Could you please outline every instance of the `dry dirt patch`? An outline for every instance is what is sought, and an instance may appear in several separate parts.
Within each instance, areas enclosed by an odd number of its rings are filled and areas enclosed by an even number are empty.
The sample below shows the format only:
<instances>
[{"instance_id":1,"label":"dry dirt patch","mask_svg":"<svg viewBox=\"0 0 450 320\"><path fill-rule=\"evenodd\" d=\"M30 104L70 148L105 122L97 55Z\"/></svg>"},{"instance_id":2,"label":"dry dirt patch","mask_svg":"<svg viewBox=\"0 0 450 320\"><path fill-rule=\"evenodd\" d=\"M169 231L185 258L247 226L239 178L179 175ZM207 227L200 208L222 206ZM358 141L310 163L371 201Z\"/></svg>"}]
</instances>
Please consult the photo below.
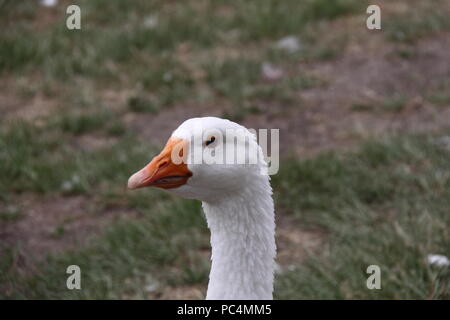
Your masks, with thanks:
<instances>
[{"instance_id":1,"label":"dry dirt patch","mask_svg":"<svg viewBox=\"0 0 450 320\"><path fill-rule=\"evenodd\" d=\"M410 132L423 132L445 128L450 122L450 109L445 107L437 108L426 101L425 96L429 90L450 77L450 34L446 33L419 42L414 49L414 56L409 59L403 59L396 54L397 45L383 40L382 35L375 35L373 43L361 44L351 44L341 57L327 62L300 62L296 69L297 73L317 74L319 78L326 79L327 85L309 89L300 90L298 106L283 109L283 113L269 107L266 113L258 115L248 115L241 123L250 128L280 128L280 143L282 154L293 153L300 155L314 154L322 150L340 148L350 146L365 138L389 133ZM218 100L206 105L197 105L189 103L162 110L157 114L127 114L125 117L128 127L153 143L162 145L176 127L187 118L202 116L220 116L227 106L223 101ZM400 111L382 110L360 112L352 109L353 104L361 103L378 106L394 95L405 95L405 106Z\"/></svg>"},{"instance_id":2,"label":"dry dirt patch","mask_svg":"<svg viewBox=\"0 0 450 320\"><path fill-rule=\"evenodd\" d=\"M19 218L13 221L0 221L0 240L2 244L0 249L19 248L16 266L27 270L32 269L35 264L45 259L48 253L56 253L68 249L73 249L85 245L90 237L104 229L107 223L120 216L130 215L129 210L118 208L109 208L110 210L98 210L95 198L84 196L65 196L53 195L49 196L35 195L22 195L14 203L18 204L20 212Z\"/></svg>"},{"instance_id":3,"label":"dry dirt patch","mask_svg":"<svg viewBox=\"0 0 450 320\"><path fill-rule=\"evenodd\" d=\"M279 267L279 273L289 269L293 266L297 265L307 258L308 254L312 253L320 247L323 241L325 234L319 230L308 230L301 227L301 223L288 216L284 216L282 210L277 213L277 227L276 231L277 249L277 256L276 260Z\"/></svg>"}]
</instances>

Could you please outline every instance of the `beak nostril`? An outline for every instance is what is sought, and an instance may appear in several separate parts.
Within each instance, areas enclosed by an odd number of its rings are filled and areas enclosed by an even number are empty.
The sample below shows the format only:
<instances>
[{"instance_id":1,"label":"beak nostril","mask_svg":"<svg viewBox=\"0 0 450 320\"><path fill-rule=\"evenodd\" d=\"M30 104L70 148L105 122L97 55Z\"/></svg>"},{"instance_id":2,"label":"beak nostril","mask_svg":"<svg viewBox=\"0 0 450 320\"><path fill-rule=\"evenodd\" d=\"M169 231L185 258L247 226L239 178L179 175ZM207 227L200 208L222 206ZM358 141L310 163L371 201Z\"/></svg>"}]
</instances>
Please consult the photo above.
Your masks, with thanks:
<instances>
[{"instance_id":1,"label":"beak nostril","mask_svg":"<svg viewBox=\"0 0 450 320\"><path fill-rule=\"evenodd\" d=\"M170 163L166 160L158 164L158 170L163 168L167 166L167 165Z\"/></svg>"}]
</instances>

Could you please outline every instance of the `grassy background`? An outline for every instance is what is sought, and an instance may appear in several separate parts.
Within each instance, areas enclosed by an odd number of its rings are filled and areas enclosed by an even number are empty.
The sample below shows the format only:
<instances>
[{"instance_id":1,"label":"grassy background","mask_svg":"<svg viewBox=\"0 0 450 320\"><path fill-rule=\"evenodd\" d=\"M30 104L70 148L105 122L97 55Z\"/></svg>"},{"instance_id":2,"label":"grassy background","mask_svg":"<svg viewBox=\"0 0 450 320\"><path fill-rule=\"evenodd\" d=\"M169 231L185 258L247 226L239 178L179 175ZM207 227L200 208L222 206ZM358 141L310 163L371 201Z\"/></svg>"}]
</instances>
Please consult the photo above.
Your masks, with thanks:
<instances>
[{"instance_id":1,"label":"grassy background","mask_svg":"<svg viewBox=\"0 0 450 320\"><path fill-rule=\"evenodd\" d=\"M198 202L179 199L155 190L123 191L127 178L155 154L163 142L149 141L132 119L157 116L186 105L186 117L208 113L212 105L216 114L240 121L249 121L258 116L289 118L297 115L305 104L298 92L325 90L328 81L312 70L297 69L299 63L321 66L337 63L356 43L370 51L370 46L363 39L365 28L348 30L348 26L364 25L366 2L357 0L217 1L75 1L82 9L82 31L70 31L65 28L65 0L54 8L44 8L35 1L23 2L0 0L0 18L4 24L0 36L1 111L4 115L0 120L0 234L8 241L0 242L0 298L72 299L204 297L209 270L209 234ZM448 137L450 131L437 128L418 134L408 131L359 140L351 151L342 146L306 157L284 150L280 171L273 180L279 222L287 219L297 232L313 232L321 236L320 246L306 251L299 260L283 262L276 278L275 297L282 299L355 299L450 299L450 269L429 266L425 258L431 253L449 255L450 152L442 137ZM14 229L32 219L32 207L47 199L58 199L63 202L80 196L86 205L83 214L94 222L103 220L105 212L119 212L85 238L59 250L27 251L27 236ZM448 31L449 1L435 1L415 7L401 7L408 1L398 1L400 7L386 7L387 18L377 40L405 61L414 59L419 41ZM408 109L412 99L408 92L397 92L369 102L347 104L353 113L370 113L376 119ZM420 93L434 110L447 110L449 103L449 75ZM38 241L69 242L68 234L78 231L70 219L49 223L50 227ZM67 265L78 264L82 271L82 290L68 291L65 286ZM372 264L380 265L382 272L382 290L367 290L365 269ZM288 53L272 45L289 34L300 39L301 50ZM278 82L264 80L262 63L270 63L288 70ZM280 222L277 242L287 232ZM28 105L37 105L37 114ZM173 130L176 123L166 123Z\"/></svg>"}]
</instances>

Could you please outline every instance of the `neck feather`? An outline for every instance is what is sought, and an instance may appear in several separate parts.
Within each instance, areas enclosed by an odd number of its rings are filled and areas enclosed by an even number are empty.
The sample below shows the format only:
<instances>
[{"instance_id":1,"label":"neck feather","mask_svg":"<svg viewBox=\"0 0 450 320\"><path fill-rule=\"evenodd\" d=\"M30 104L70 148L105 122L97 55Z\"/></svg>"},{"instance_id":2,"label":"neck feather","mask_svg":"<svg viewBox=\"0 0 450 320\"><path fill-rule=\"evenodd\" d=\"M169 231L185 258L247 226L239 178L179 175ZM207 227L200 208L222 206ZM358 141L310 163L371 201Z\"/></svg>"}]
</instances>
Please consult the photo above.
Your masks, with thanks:
<instances>
[{"instance_id":1,"label":"neck feather","mask_svg":"<svg viewBox=\"0 0 450 320\"><path fill-rule=\"evenodd\" d=\"M203 202L203 207L209 227L211 231L212 263L207 294L207 299L272 299L273 285L274 260L276 252L275 237L274 205L268 176L260 175L253 180L254 183L250 184L238 193L228 196L217 202Z\"/></svg>"}]
</instances>

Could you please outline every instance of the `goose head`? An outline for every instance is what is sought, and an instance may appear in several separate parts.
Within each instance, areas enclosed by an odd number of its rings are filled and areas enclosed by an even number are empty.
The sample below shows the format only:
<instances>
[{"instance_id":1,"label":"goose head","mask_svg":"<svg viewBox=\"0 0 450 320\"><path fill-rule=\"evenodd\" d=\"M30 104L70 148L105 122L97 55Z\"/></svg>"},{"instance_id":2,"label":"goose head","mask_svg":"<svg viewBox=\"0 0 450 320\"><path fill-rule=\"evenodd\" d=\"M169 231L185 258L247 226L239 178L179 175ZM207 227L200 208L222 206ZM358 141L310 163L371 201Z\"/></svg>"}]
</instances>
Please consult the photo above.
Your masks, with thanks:
<instances>
[{"instance_id":1,"label":"goose head","mask_svg":"<svg viewBox=\"0 0 450 320\"><path fill-rule=\"evenodd\" d=\"M143 168L130 177L128 183L128 188L133 189L147 187L158 187L186 198L197 199L203 201L213 201L234 193L238 193L259 174L265 163L262 156L262 152L256 141L256 136L244 127L229 120L214 117L191 118L184 122L174 131L161 152L157 155Z\"/></svg>"}]
</instances>

